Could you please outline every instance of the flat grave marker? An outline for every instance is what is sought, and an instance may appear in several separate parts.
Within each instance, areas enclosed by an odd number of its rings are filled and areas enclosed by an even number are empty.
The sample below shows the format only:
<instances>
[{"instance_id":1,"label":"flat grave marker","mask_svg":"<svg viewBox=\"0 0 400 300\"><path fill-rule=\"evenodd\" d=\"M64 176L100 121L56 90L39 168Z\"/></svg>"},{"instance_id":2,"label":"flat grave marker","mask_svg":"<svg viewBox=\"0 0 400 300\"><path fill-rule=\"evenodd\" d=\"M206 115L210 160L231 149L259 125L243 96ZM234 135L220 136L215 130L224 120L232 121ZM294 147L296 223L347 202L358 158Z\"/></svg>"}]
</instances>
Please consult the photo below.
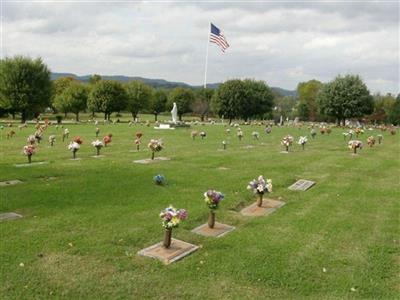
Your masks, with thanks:
<instances>
[{"instance_id":1,"label":"flat grave marker","mask_svg":"<svg viewBox=\"0 0 400 300\"><path fill-rule=\"evenodd\" d=\"M236 227L216 222L215 223L214 228L209 228L208 224L206 223L197 227L192 230L192 232L200 235L214 237L220 237L234 230L235 228Z\"/></svg>"},{"instance_id":2,"label":"flat grave marker","mask_svg":"<svg viewBox=\"0 0 400 300\"><path fill-rule=\"evenodd\" d=\"M22 181L18 180L7 180L9 181L4 181L0 182L0 187L10 186L22 183Z\"/></svg>"},{"instance_id":3,"label":"flat grave marker","mask_svg":"<svg viewBox=\"0 0 400 300\"><path fill-rule=\"evenodd\" d=\"M142 250L137 253L140 255L145 256L157 259L161 261L166 265L174 262L181 259L186 256L197 250L200 247L183 241L172 238L171 241L171 245L169 248L165 248L162 242L151 246Z\"/></svg>"},{"instance_id":4,"label":"flat grave marker","mask_svg":"<svg viewBox=\"0 0 400 300\"><path fill-rule=\"evenodd\" d=\"M13 165L16 167L26 167L38 165L48 164L48 162L47 161L43 161L41 162L35 162L29 163L17 164Z\"/></svg>"},{"instance_id":5,"label":"flat grave marker","mask_svg":"<svg viewBox=\"0 0 400 300\"><path fill-rule=\"evenodd\" d=\"M22 218L23 216L19 214L13 212L10 212L6 213L0 213L0 222L12 220Z\"/></svg>"},{"instance_id":6,"label":"flat grave marker","mask_svg":"<svg viewBox=\"0 0 400 300\"><path fill-rule=\"evenodd\" d=\"M255 202L249 206L248 206L241 210L241 214L244 216L252 216L252 217L256 216L260 216L267 215L272 213L276 210L284 205L285 205L285 203L281 201L270 199L263 199L263 203L262 203L261 207L257 206L257 203Z\"/></svg>"},{"instance_id":7,"label":"flat grave marker","mask_svg":"<svg viewBox=\"0 0 400 300\"><path fill-rule=\"evenodd\" d=\"M312 187L314 184L315 186L315 182L313 181L301 179L297 181L288 188L289 190L293 190L297 191L298 190L305 191Z\"/></svg>"},{"instance_id":8,"label":"flat grave marker","mask_svg":"<svg viewBox=\"0 0 400 300\"><path fill-rule=\"evenodd\" d=\"M144 159L132 161L135 163L142 164L149 164L154 163L158 161L168 161L172 159L165 157L155 157L154 160L150 159Z\"/></svg>"}]
</instances>

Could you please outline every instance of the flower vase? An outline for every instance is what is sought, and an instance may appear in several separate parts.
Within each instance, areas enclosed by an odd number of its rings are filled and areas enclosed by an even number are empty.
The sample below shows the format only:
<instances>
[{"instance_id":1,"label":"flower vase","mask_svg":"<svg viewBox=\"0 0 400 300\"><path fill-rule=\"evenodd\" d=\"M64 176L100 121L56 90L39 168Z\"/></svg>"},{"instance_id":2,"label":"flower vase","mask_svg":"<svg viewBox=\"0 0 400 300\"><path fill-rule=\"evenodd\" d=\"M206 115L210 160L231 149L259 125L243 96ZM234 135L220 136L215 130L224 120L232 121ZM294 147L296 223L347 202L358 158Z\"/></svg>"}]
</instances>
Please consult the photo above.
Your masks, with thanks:
<instances>
[{"instance_id":1,"label":"flower vase","mask_svg":"<svg viewBox=\"0 0 400 300\"><path fill-rule=\"evenodd\" d=\"M31 163L31 159L32 155L28 155L27 158L28 156L28 163Z\"/></svg>"},{"instance_id":2,"label":"flower vase","mask_svg":"<svg viewBox=\"0 0 400 300\"><path fill-rule=\"evenodd\" d=\"M262 207L263 201L263 193L258 193L259 198L257 200L257 205L258 207Z\"/></svg>"},{"instance_id":3,"label":"flower vase","mask_svg":"<svg viewBox=\"0 0 400 300\"><path fill-rule=\"evenodd\" d=\"M215 223L215 212L212 210L210 210L208 220L208 227L212 229L213 227L214 229Z\"/></svg>"},{"instance_id":4,"label":"flower vase","mask_svg":"<svg viewBox=\"0 0 400 300\"><path fill-rule=\"evenodd\" d=\"M151 156L151 160L154 160L155 152L153 151Z\"/></svg>"},{"instance_id":5,"label":"flower vase","mask_svg":"<svg viewBox=\"0 0 400 300\"><path fill-rule=\"evenodd\" d=\"M165 229L163 245L164 248L168 249L170 247L171 243L172 232L172 228L167 228L169 229Z\"/></svg>"}]
</instances>

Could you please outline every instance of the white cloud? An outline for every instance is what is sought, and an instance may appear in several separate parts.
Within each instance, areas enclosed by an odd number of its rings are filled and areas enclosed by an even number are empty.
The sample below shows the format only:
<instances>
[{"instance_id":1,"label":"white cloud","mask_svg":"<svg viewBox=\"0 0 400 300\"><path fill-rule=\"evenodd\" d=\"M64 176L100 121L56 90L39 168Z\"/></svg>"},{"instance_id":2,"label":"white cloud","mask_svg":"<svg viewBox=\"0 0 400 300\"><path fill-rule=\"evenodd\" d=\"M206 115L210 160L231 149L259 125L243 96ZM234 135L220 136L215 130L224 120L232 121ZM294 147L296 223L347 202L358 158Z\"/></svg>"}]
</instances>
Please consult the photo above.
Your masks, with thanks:
<instances>
[{"instance_id":1,"label":"white cloud","mask_svg":"<svg viewBox=\"0 0 400 300\"><path fill-rule=\"evenodd\" d=\"M223 30L231 46L223 56L217 46L210 43L208 82L223 81L227 79L248 77L265 80L269 85L292 89L296 88L298 82L315 78L324 81L329 81L339 74L354 73L360 74L372 91L399 93L399 3L307 3L301 2L269 3L156 3L149 1L145 3L55 3L14 3L8 2L3 4L4 25L3 30L3 54L11 56L18 54L43 57L53 71L83 74L119 74L158 78L201 85L203 78L208 23L210 19Z\"/></svg>"}]
</instances>

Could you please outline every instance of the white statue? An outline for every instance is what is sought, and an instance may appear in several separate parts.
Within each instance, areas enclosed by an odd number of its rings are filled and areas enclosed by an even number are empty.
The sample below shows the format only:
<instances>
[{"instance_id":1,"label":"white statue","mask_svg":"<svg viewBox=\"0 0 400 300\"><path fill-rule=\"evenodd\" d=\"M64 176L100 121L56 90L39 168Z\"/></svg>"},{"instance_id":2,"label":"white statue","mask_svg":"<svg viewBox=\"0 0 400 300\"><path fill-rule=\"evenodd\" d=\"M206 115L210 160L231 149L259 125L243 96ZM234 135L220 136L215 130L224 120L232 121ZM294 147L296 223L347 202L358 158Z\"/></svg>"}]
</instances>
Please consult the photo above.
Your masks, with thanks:
<instances>
[{"instance_id":1,"label":"white statue","mask_svg":"<svg viewBox=\"0 0 400 300\"><path fill-rule=\"evenodd\" d=\"M174 101L173 106L173 107L171 111L172 121L172 123L177 123L177 114L178 112L176 103Z\"/></svg>"}]
</instances>

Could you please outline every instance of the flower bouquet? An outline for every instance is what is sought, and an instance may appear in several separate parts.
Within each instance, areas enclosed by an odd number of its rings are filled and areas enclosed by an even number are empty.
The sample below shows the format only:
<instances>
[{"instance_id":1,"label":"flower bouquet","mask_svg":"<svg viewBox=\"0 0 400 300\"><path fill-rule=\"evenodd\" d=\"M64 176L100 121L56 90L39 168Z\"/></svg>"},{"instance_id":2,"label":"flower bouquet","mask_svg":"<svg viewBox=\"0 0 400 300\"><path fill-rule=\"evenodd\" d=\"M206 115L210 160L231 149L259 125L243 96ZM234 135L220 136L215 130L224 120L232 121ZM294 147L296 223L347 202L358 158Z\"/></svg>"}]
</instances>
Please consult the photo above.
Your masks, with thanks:
<instances>
[{"instance_id":1,"label":"flower bouquet","mask_svg":"<svg viewBox=\"0 0 400 300\"><path fill-rule=\"evenodd\" d=\"M12 138L15 134L15 131L14 130L10 130L7 134L7 139L8 139Z\"/></svg>"},{"instance_id":2,"label":"flower bouquet","mask_svg":"<svg viewBox=\"0 0 400 300\"><path fill-rule=\"evenodd\" d=\"M50 135L48 139L50 146L53 147L54 145L55 140L56 142L56 136L54 135Z\"/></svg>"},{"instance_id":3,"label":"flower bouquet","mask_svg":"<svg viewBox=\"0 0 400 300\"><path fill-rule=\"evenodd\" d=\"M98 140L96 140L91 143L96 149L96 156L99 156L100 155L100 151L103 146L104 146L103 142L97 139Z\"/></svg>"},{"instance_id":4,"label":"flower bouquet","mask_svg":"<svg viewBox=\"0 0 400 300\"><path fill-rule=\"evenodd\" d=\"M148 146L152 152L151 159L154 160L155 151L156 152L157 152L161 151L164 147L163 143L161 139L151 139L148 145Z\"/></svg>"},{"instance_id":5,"label":"flower bouquet","mask_svg":"<svg viewBox=\"0 0 400 300\"><path fill-rule=\"evenodd\" d=\"M64 142L65 139L69 137L69 131L66 127L63 132L62 141Z\"/></svg>"},{"instance_id":6,"label":"flower bouquet","mask_svg":"<svg viewBox=\"0 0 400 300\"><path fill-rule=\"evenodd\" d=\"M358 127L359 128L356 128L354 132L355 132L357 138L359 135L359 134L363 134L364 132L364 130Z\"/></svg>"},{"instance_id":7,"label":"flower bouquet","mask_svg":"<svg viewBox=\"0 0 400 300\"><path fill-rule=\"evenodd\" d=\"M23 147L23 154L27 156L28 158L28 163L31 163L31 158L34 153L35 155L35 146L32 144L30 144Z\"/></svg>"},{"instance_id":8,"label":"flower bouquet","mask_svg":"<svg viewBox=\"0 0 400 300\"><path fill-rule=\"evenodd\" d=\"M44 133L40 130L37 130L34 135L36 140L39 145L40 143L40 142L42 138L42 133Z\"/></svg>"},{"instance_id":9,"label":"flower bouquet","mask_svg":"<svg viewBox=\"0 0 400 300\"><path fill-rule=\"evenodd\" d=\"M220 192L213 190L208 190L208 191L204 193L204 199L206 203L210 210L208 221L208 227L210 228L214 228L215 224L215 210L218 209L219 203L224 199L224 195Z\"/></svg>"},{"instance_id":10,"label":"flower bouquet","mask_svg":"<svg viewBox=\"0 0 400 300\"><path fill-rule=\"evenodd\" d=\"M241 129L239 128L238 127L237 136L239 139L239 141L241 141L243 137L243 133Z\"/></svg>"},{"instance_id":11,"label":"flower bouquet","mask_svg":"<svg viewBox=\"0 0 400 300\"><path fill-rule=\"evenodd\" d=\"M293 142L293 137L289 135L288 135L284 137L281 142L281 145L285 146L286 150L286 152L289 152L289 148L292 144Z\"/></svg>"},{"instance_id":12,"label":"flower bouquet","mask_svg":"<svg viewBox=\"0 0 400 300\"><path fill-rule=\"evenodd\" d=\"M165 182L165 177L163 175L159 174L153 177L153 179L154 183L158 185L163 185Z\"/></svg>"},{"instance_id":13,"label":"flower bouquet","mask_svg":"<svg viewBox=\"0 0 400 300\"><path fill-rule=\"evenodd\" d=\"M140 132L139 132L137 133L136 134L136 138L134 142L136 146L137 151L139 151L141 143L141 137L144 135Z\"/></svg>"},{"instance_id":14,"label":"flower bouquet","mask_svg":"<svg viewBox=\"0 0 400 300\"><path fill-rule=\"evenodd\" d=\"M378 136L378 144L381 144L383 137L383 135L381 134L376 135Z\"/></svg>"},{"instance_id":15,"label":"flower bouquet","mask_svg":"<svg viewBox=\"0 0 400 300\"><path fill-rule=\"evenodd\" d=\"M79 137L75 137L70 143L68 147L68 148L73 154L73 159L76 159L76 153L80 148L80 146L83 142L81 138Z\"/></svg>"},{"instance_id":16,"label":"flower bouquet","mask_svg":"<svg viewBox=\"0 0 400 300\"><path fill-rule=\"evenodd\" d=\"M300 136L299 141L298 139L298 143L300 146L301 144L303 151L305 147L305 143L306 144L308 140L306 136Z\"/></svg>"},{"instance_id":17,"label":"flower bouquet","mask_svg":"<svg viewBox=\"0 0 400 300\"><path fill-rule=\"evenodd\" d=\"M103 137L103 142L105 147L107 147L108 144L111 143L112 139L112 134L107 134L107 135Z\"/></svg>"},{"instance_id":18,"label":"flower bouquet","mask_svg":"<svg viewBox=\"0 0 400 300\"><path fill-rule=\"evenodd\" d=\"M34 135L30 135L29 137L28 135L27 142L32 145L36 143L36 139Z\"/></svg>"},{"instance_id":19,"label":"flower bouquet","mask_svg":"<svg viewBox=\"0 0 400 300\"><path fill-rule=\"evenodd\" d=\"M262 206L263 198L263 194L272 192L272 183L271 179L269 179L265 180L263 176L261 175L256 179L254 179L248 183L247 189L251 190L256 194L259 196L257 200L257 206L260 207Z\"/></svg>"},{"instance_id":20,"label":"flower bouquet","mask_svg":"<svg viewBox=\"0 0 400 300\"><path fill-rule=\"evenodd\" d=\"M253 131L252 134L253 138L257 140L259 140L259 132L255 131Z\"/></svg>"},{"instance_id":21,"label":"flower bouquet","mask_svg":"<svg viewBox=\"0 0 400 300\"><path fill-rule=\"evenodd\" d=\"M367 144L371 147L373 147L374 146L376 141L374 137L373 136L369 136L367 139Z\"/></svg>"},{"instance_id":22,"label":"flower bouquet","mask_svg":"<svg viewBox=\"0 0 400 300\"><path fill-rule=\"evenodd\" d=\"M315 129L313 127L310 132L311 137L314 139L316 135L317 134Z\"/></svg>"},{"instance_id":23,"label":"flower bouquet","mask_svg":"<svg viewBox=\"0 0 400 300\"><path fill-rule=\"evenodd\" d=\"M160 213L160 217L162 220L162 226L164 227L165 231L163 245L165 248L169 248L171 244L172 229L178 227L181 221L185 220L187 217L187 211L184 209L177 209L170 205L170 206L166 208Z\"/></svg>"},{"instance_id":24,"label":"flower bouquet","mask_svg":"<svg viewBox=\"0 0 400 300\"><path fill-rule=\"evenodd\" d=\"M205 136L206 138L206 132L202 131L198 134L200 135L203 140Z\"/></svg>"},{"instance_id":25,"label":"flower bouquet","mask_svg":"<svg viewBox=\"0 0 400 300\"><path fill-rule=\"evenodd\" d=\"M357 154L357 149L362 149L362 142L358 140L352 140L348 142L348 145L349 149L353 149L353 153L356 154Z\"/></svg>"},{"instance_id":26,"label":"flower bouquet","mask_svg":"<svg viewBox=\"0 0 400 300\"><path fill-rule=\"evenodd\" d=\"M98 137L100 132L100 128L97 127L95 131L96 137Z\"/></svg>"}]
</instances>

